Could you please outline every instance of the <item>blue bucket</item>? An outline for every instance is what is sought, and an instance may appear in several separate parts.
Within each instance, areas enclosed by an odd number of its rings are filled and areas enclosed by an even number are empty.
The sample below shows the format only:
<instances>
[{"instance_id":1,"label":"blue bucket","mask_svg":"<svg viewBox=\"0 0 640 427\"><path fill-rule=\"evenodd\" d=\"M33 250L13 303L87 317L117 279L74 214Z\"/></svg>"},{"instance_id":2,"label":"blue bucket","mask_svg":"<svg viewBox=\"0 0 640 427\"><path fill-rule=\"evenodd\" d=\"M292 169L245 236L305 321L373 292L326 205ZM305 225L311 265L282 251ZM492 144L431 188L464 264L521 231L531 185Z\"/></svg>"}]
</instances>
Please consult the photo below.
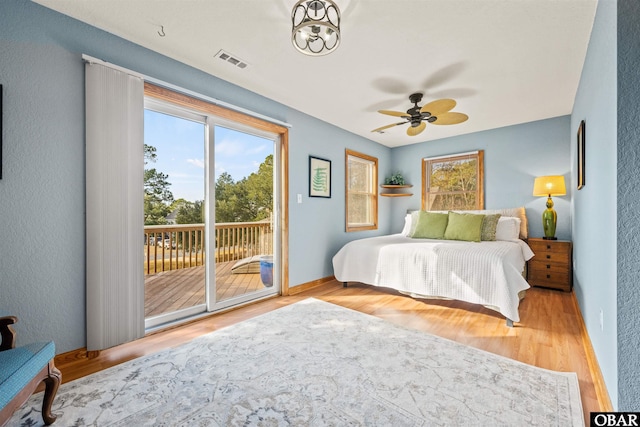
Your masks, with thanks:
<instances>
[{"instance_id":1,"label":"blue bucket","mask_svg":"<svg viewBox=\"0 0 640 427\"><path fill-rule=\"evenodd\" d=\"M269 287L273 286L273 256L270 255L266 256L260 256L260 277L262 282L265 287Z\"/></svg>"}]
</instances>

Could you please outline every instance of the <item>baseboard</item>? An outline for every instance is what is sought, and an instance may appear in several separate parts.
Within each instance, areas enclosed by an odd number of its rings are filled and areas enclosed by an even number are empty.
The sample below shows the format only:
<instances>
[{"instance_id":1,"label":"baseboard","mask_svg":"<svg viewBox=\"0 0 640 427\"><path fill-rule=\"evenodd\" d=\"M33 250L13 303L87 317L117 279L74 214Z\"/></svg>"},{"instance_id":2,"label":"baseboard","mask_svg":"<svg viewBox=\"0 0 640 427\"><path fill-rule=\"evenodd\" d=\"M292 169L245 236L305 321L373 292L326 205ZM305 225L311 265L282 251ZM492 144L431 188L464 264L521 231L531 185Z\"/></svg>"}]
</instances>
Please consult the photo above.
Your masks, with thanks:
<instances>
[{"instance_id":1,"label":"baseboard","mask_svg":"<svg viewBox=\"0 0 640 427\"><path fill-rule=\"evenodd\" d=\"M57 367L62 366L82 360L84 360L92 358L86 348L81 348L56 355L54 358L54 362Z\"/></svg>"},{"instance_id":2,"label":"baseboard","mask_svg":"<svg viewBox=\"0 0 640 427\"><path fill-rule=\"evenodd\" d=\"M579 304L578 304L575 292L572 292L572 299L579 317L579 327L588 365L592 378L597 399L600 406L600 411L605 412L609 412L613 411L613 408L599 364L589 336L586 327Z\"/></svg>"},{"instance_id":3,"label":"baseboard","mask_svg":"<svg viewBox=\"0 0 640 427\"><path fill-rule=\"evenodd\" d=\"M290 287L289 290L288 295L295 295L301 293L310 289L321 285L330 281L335 280L335 276L329 276L299 285L294 287Z\"/></svg>"}]
</instances>

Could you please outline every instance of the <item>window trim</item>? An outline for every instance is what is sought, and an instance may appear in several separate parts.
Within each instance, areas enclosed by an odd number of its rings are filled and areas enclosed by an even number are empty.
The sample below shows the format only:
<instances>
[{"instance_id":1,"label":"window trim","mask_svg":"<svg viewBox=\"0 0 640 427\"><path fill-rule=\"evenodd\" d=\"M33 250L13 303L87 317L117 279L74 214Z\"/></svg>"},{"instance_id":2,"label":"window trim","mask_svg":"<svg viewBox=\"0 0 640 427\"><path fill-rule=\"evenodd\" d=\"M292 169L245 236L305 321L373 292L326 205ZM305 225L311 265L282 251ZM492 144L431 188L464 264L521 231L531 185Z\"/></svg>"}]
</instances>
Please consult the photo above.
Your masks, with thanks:
<instances>
[{"instance_id":1,"label":"window trim","mask_svg":"<svg viewBox=\"0 0 640 427\"><path fill-rule=\"evenodd\" d=\"M476 205L475 210L479 210L484 209L484 150L477 150L477 151L426 158L422 158L422 198L421 202L422 210L428 210L427 201L432 193L429 190L428 184L429 172L432 164L437 162L461 160L475 157L477 161L476 176L477 187L476 190Z\"/></svg>"},{"instance_id":2,"label":"window trim","mask_svg":"<svg viewBox=\"0 0 640 427\"><path fill-rule=\"evenodd\" d=\"M370 230L374 230L378 229L378 158L355 151L349 149L345 149L345 228L346 232L350 232ZM370 195L373 223L359 226L350 225L349 220L349 173L349 156L358 158L373 163L373 170L371 184L372 186Z\"/></svg>"}]
</instances>

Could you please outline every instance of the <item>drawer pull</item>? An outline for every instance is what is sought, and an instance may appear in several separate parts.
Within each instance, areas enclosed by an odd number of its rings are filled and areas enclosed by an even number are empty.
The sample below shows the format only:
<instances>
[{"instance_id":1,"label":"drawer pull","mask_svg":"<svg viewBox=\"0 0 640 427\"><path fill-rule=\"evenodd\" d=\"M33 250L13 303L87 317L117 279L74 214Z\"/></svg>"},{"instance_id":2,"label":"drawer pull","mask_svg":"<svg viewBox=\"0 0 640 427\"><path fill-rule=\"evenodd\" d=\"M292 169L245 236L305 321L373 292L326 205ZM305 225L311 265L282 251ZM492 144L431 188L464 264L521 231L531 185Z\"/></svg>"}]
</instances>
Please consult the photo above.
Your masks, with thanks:
<instances>
[{"instance_id":1,"label":"drawer pull","mask_svg":"<svg viewBox=\"0 0 640 427\"><path fill-rule=\"evenodd\" d=\"M546 255L547 260L548 259L551 259L551 255Z\"/></svg>"}]
</instances>

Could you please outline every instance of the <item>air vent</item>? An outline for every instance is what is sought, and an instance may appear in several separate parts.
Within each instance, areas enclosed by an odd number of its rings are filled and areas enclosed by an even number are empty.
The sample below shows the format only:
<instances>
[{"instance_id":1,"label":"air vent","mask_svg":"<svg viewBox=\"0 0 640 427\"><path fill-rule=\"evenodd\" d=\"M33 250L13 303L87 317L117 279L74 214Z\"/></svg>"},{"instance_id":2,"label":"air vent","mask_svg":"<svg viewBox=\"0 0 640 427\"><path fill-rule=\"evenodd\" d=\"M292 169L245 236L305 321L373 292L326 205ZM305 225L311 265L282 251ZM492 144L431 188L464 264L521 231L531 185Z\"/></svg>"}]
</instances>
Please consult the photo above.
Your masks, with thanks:
<instances>
[{"instance_id":1,"label":"air vent","mask_svg":"<svg viewBox=\"0 0 640 427\"><path fill-rule=\"evenodd\" d=\"M218 58L242 69L246 68L248 66L247 62L244 61L240 59L236 56L224 51L225 50L220 50L216 55L217 59Z\"/></svg>"}]
</instances>

